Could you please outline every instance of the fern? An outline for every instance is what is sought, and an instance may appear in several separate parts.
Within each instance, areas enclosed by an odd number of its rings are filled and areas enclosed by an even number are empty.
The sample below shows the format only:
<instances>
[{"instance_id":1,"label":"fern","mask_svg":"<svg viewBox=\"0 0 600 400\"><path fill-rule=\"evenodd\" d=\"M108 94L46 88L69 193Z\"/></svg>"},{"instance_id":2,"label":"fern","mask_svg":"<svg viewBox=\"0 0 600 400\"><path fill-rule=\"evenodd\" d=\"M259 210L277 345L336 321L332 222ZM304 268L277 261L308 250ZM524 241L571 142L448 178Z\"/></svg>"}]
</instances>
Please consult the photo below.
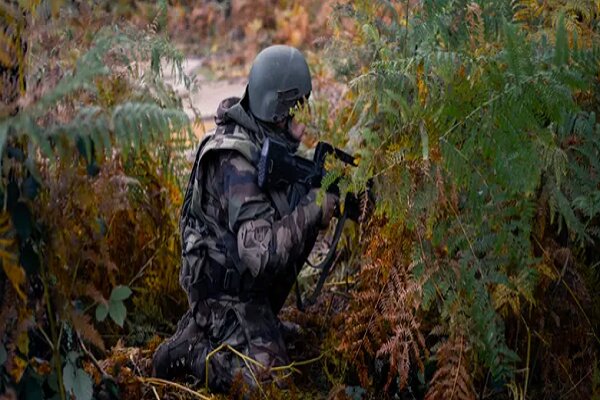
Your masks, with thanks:
<instances>
[{"instance_id":1,"label":"fern","mask_svg":"<svg viewBox=\"0 0 600 400\"><path fill-rule=\"evenodd\" d=\"M419 287L414 281L410 281L406 272L410 272L409 268L405 273L393 268L390 272L390 277L383 293L382 302L382 317L394 328L389 340L382 344L377 353L378 356L388 356L390 363L390 372L386 384L386 388L391 384L393 376L398 376L400 389L407 385L409 372L411 365L411 360L416 363L422 373L425 367L421 359L421 351L427 352L424 336L421 331L420 323L415 314L418 307L420 298Z\"/></svg>"},{"instance_id":2,"label":"fern","mask_svg":"<svg viewBox=\"0 0 600 400\"><path fill-rule=\"evenodd\" d=\"M468 365L469 359L464 337L445 341L439 348L436 353L437 364L438 366L425 397L426 400L443 400L447 399L468 400L473 400L477 398L469 371Z\"/></svg>"},{"instance_id":3,"label":"fern","mask_svg":"<svg viewBox=\"0 0 600 400\"><path fill-rule=\"evenodd\" d=\"M554 62L556 66L561 66L567 64L569 56L569 49L567 33L565 25L564 17L565 16L561 15L559 20L556 34L555 39L555 49Z\"/></svg>"},{"instance_id":4,"label":"fern","mask_svg":"<svg viewBox=\"0 0 600 400\"><path fill-rule=\"evenodd\" d=\"M97 148L100 154L109 154L112 146L118 146L126 157L132 150L142 149L151 142L165 141L174 133L184 131L190 134L188 118L178 105L172 103L163 105L149 102L127 102L115 105L111 110L95 105L80 107L77 114L68 122L42 126L37 121L52 113L59 103L69 101L69 97L83 91L98 94L95 79L110 74L110 68L104 63L104 59L114 46L120 46L126 50L125 54L134 53L134 59L141 59L150 55L161 58L165 56L172 61L174 66L180 70L181 66L180 53L168 52L171 47L163 40L152 42L142 41L143 46L138 46L135 38L118 32L112 36L107 32L101 32L91 49L79 59L73 73L67 73L56 86L32 105L15 116L0 120L0 151L9 138L26 138L39 148L42 154L52 160L56 159L55 155L64 156L71 152L77 140L83 139L86 147L86 157L90 159L91 146ZM153 65L151 71L155 74L160 74L160 68ZM125 62L131 62L132 58L127 57Z\"/></svg>"},{"instance_id":5,"label":"fern","mask_svg":"<svg viewBox=\"0 0 600 400\"><path fill-rule=\"evenodd\" d=\"M423 287L418 309L445 327L451 337L462 338L466 352L462 355L469 364L470 386L482 370L490 372L495 382L506 383L515 380L515 366L521 363L517 350L507 344L505 321L522 313L524 305L534 305L540 279L534 237L536 220L547 216L538 208L541 196L547 196L555 227L582 243L589 243L597 233L598 203L598 144L595 118L583 111L579 97L589 98L598 70L599 52L595 46L577 43L569 19L575 12L587 21L589 4L543 3L526 1L478 3L446 0L422 2L407 18L407 30L398 26L377 6L356 7L367 48L377 49L368 69L350 83L357 100L352 110L360 119L369 148L363 150L363 162L375 173L380 213L386 216L390 229L405 232L413 271L405 286L394 284L396 299L404 296L403 289L418 281ZM383 355L393 356L390 363L399 367L401 380L407 364L411 344L421 349L417 335L409 336L404 319L390 320ZM548 24L545 37L530 29L533 20L546 25L544 10L549 7L566 17ZM395 279L397 268L387 268L388 279ZM438 398L448 397L450 392L439 392ZM473 398L473 392L465 389L464 396ZM438 375L433 381L450 379ZM397 257L398 263L406 263L402 256ZM380 284L391 285L384 279Z\"/></svg>"},{"instance_id":6,"label":"fern","mask_svg":"<svg viewBox=\"0 0 600 400\"><path fill-rule=\"evenodd\" d=\"M177 211L181 197L179 179L186 167L183 150L192 144L188 118L182 108L181 101L161 80L163 60L169 62L180 78L182 54L152 28L143 31L115 26L84 26L88 34L82 35L57 13L51 13L47 2L20 2L11 6L1 2L0 21L7 23L6 34L0 37L0 61L5 59L5 49L30 53L12 58L11 73L21 80L20 85L10 96L26 99L0 112L0 149L2 168L0 187L4 200L5 212L0 219L0 247L2 301L10 301L14 313L5 313L7 302L0 309L8 334L2 336L14 361L2 376L2 387L28 388L35 378L37 387L45 383L32 375L39 356L51 359L59 394L64 398L62 351L77 350L76 335L103 351L106 345L98 329L81 309L103 302L107 293L119 283L143 279L146 285L162 288L156 293L179 292L175 265L179 253ZM140 290L133 303L138 319L161 320L163 312L154 292L146 293ZM29 334L40 332L51 351L32 354L28 346ZM46 63L59 66L49 80L38 80L37 76L47 76ZM46 38L56 39L49 54L44 54ZM21 40L33 38L41 40L22 47ZM28 77L27 92L24 86L25 71ZM76 336L62 334L73 329ZM31 31L23 29L26 20ZM24 395L24 389L18 389L18 396ZM155 268L158 264L172 268ZM75 60L72 54L83 54Z\"/></svg>"}]
</instances>

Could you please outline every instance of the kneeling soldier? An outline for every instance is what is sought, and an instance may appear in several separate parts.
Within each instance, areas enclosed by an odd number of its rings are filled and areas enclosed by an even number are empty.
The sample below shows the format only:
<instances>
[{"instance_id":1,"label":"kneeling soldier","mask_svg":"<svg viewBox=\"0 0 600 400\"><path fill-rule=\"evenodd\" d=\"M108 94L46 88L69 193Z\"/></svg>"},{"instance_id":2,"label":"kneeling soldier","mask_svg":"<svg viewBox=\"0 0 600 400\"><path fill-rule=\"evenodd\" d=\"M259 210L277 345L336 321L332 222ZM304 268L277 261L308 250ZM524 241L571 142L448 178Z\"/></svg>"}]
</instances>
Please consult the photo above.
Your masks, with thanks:
<instances>
[{"instance_id":1,"label":"kneeling soldier","mask_svg":"<svg viewBox=\"0 0 600 400\"><path fill-rule=\"evenodd\" d=\"M297 274L313 247L319 230L328 227L338 200L336 196L328 193L319 206L316 201L316 192L310 191L294 209L286 202L289 189L264 191L257 185L257 166L262 144L267 137L285 144L291 152L295 152L304 133L304 126L294 119L289 111L307 100L312 90L309 68L302 54L294 48L279 45L269 47L258 54L252 66L243 99L230 98L222 102L217 113L217 129L202 139L185 195L180 223L183 261L180 282L188 296L190 308L180 321L176 333L159 347L153 358L153 374L168 379L192 375L204 382L208 354L223 344L228 345L265 367L244 360L229 350L218 351L208 359L208 380L211 390L226 391L239 373L250 386L273 379L270 368L289 364L277 317L295 281Z\"/></svg>"}]
</instances>

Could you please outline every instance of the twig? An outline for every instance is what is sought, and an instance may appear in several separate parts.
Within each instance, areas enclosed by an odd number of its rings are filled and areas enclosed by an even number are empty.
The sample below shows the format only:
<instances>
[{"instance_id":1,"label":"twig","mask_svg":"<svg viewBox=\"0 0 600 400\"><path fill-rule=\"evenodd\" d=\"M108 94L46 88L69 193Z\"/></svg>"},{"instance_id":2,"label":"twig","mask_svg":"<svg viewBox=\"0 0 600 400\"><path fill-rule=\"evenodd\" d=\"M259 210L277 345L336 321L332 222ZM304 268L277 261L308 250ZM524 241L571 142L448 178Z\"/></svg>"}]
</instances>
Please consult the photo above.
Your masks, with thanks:
<instances>
[{"instance_id":1,"label":"twig","mask_svg":"<svg viewBox=\"0 0 600 400\"><path fill-rule=\"evenodd\" d=\"M138 272L130 281L127 286L131 287L134 282L142 276L145 271L152 262L158 253L159 249L160 251L160 246L159 246L154 253L146 262Z\"/></svg>"},{"instance_id":2,"label":"twig","mask_svg":"<svg viewBox=\"0 0 600 400\"><path fill-rule=\"evenodd\" d=\"M263 389L253 370L249 364L253 364L265 370L269 370L273 372L278 372L288 370L291 372L280 379L284 379L289 376L294 372L300 372L296 367L310 364L320 360L324 357L325 353L321 353L318 357L311 359L299 361L294 361L288 365L269 368L258 361L242 353L227 343L222 343L208 354L205 359L205 389L208 390L208 382L210 358L219 352L225 349L230 351L242 359L244 362L262 395L267 398L266 394Z\"/></svg>"},{"instance_id":3,"label":"twig","mask_svg":"<svg viewBox=\"0 0 600 400\"><path fill-rule=\"evenodd\" d=\"M248 361L256 361L256 363L258 363L257 361L249 357L247 357L236 351L231 346L227 345L228 348L241 357L250 373L252 377L260 391L263 396L267 399L267 396L263 389L254 372L250 366Z\"/></svg>"},{"instance_id":4,"label":"twig","mask_svg":"<svg viewBox=\"0 0 600 400\"><path fill-rule=\"evenodd\" d=\"M161 384L159 385L171 386L188 393L200 400L212 400L215 398L211 396L210 397L203 395L183 385L170 381L158 378L148 377L137 377L138 380L143 383L154 385Z\"/></svg>"},{"instance_id":5,"label":"twig","mask_svg":"<svg viewBox=\"0 0 600 400\"><path fill-rule=\"evenodd\" d=\"M562 395L561 396L559 399L559 400L564 398L577 388L592 372L592 370L590 369L587 374L583 377L568 391Z\"/></svg>"},{"instance_id":6,"label":"twig","mask_svg":"<svg viewBox=\"0 0 600 400\"><path fill-rule=\"evenodd\" d=\"M523 322L527 331L527 351L526 358L525 379L523 395L523 398L526 399L526 397L530 375L530 371L531 349L531 332L529 327L523 315L520 315Z\"/></svg>"},{"instance_id":7,"label":"twig","mask_svg":"<svg viewBox=\"0 0 600 400\"><path fill-rule=\"evenodd\" d=\"M460 370L462 360L463 350L463 339L465 339L461 336L460 350L458 364L456 371L456 373L452 389L450 400L452 400L454 396Z\"/></svg>"},{"instance_id":8,"label":"twig","mask_svg":"<svg viewBox=\"0 0 600 400\"><path fill-rule=\"evenodd\" d=\"M564 371L569 379L569 380L574 387L576 386L575 382L573 380L569 371L558 357L554 356L553 356Z\"/></svg>"},{"instance_id":9,"label":"twig","mask_svg":"<svg viewBox=\"0 0 600 400\"><path fill-rule=\"evenodd\" d=\"M51 350L54 350L54 345L46 333L43 329L44 328L38 327L39 332L40 332L46 341L49 346Z\"/></svg>"},{"instance_id":10,"label":"twig","mask_svg":"<svg viewBox=\"0 0 600 400\"><path fill-rule=\"evenodd\" d=\"M153 386L151 386L151 388L157 400L160 400L160 398L157 392L155 387Z\"/></svg>"},{"instance_id":11,"label":"twig","mask_svg":"<svg viewBox=\"0 0 600 400\"><path fill-rule=\"evenodd\" d=\"M51 332L53 346L52 347L53 359L57 376L59 396L61 400L67 400L67 395L63 382L62 369L62 361L59 347L61 341L63 324L61 324L60 332L57 336L56 327L56 317L52 308L50 294L48 287L49 286L48 279L48 271L42 267L41 276L42 276L44 291L44 296L46 304L46 310L50 326L50 334Z\"/></svg>"},{"instance_id":12,"label":"twig","mask_svg":"<svg viewBox=\"0 0 600 400\"><path fill-rule=\"evenodd\" d=\"M99 363L92 353L88 350L83 341L79 333L77 333L77 337L81 347L84 352L91 360L93 364L103 377L105 376L109 376Z\"/></svg>"},{"instance_id":13,"label":"twig","mask_svg":"<svg viewBox=\"0 0 600 400\"><path fill-rule=\"evenodd\" d=\"M267 398L266 394L262 388L257 378L249 364L251 363L265 369L267 368L264 365L252 358L243 354L227 343L223 343L208 354L205 360L205 370L206 374L205 379L205 386L208 390L208 373L209 359L215 354L225 348L229 350L243 360L250 373L261 393L265 398Z\"/></svg>"},{"instance_id":14,"label":"twig","mask_svg":"<svg viewBox=\"0 0 600 400\"><path fill-rule=\"evenodd\" d=\"M334 286L344 286L349 284L353 284L356 282L352 279L348 279L348 280L341 281L337 281L329 282L324 284L325 287Z\"/></svg>"},{"instance_id":15,"label":"twig","mask_svg":"<svg viewBox=\"0 0 600 400\"><path fill-rule=\"evenodd\" d=\"M271 368L271 371L281 371L287 369L295 369L295 367L307 365L318 361L323 358L326 353L321 353L319 356L311 359L300 361L294 361L291 363L285 366L280 366Z\"/></svg>"},{"instance_id":16,"label":"twig","mask_svg":"<svg viewBox=\"0 0 600 400\"><path fill-rule=\"evenodd\" d=\"M227 343L223 343L209 353L208 354L205 359L205 388L208 389L208 384L209 368L210 360L215 354L224 349L228 349L241 358L246 362L246 358L250 362L263 368L267 368L263 364L241 353L228 344ZM249 368L252 375L258 385L258 382L255 377L253 371ZM247 363L245 364L249 367Z\"/></svg>"},{"instance_id":17,"label":"twig","mask_svg":"<svg viewBox=\"0 0 600 400\"><path fill-rule=\"evenodd\" d=\"M562 269L559 273L558 281L555 283L554 288L552 292L553 297L556 292L561 282L562 282L571 257L571 252L569 251L566 258ZM558 271L558 269L555 270Z\"/></svg>"},{"instance_id":18,"label":"twig","mask_svg":"<svg viewBox=\"0 0 600 400\"><path fill-rule=\"evenodd\" d=\"M323 331L324 326L328 320L329 313L331 310L333 302L333 298L330 298L325 314L325 318L324 318L322 323L319 328L319 332L322 333ZM334 292L329 292L332 293L336 293Z\"/></svg>"},{"instance_id":19,"label":"twig","mask_svg":"<svg viewBox=\"0 0 600 400\"><path fill-rule=\"evenodd\" d=\"M140 369L136 363L134 361L133 356L131 353L129 356L129 359L133 365L135 370L136 370L139 375L139 376L143 376L143 375Z\"/></svg>"}]
</instances>

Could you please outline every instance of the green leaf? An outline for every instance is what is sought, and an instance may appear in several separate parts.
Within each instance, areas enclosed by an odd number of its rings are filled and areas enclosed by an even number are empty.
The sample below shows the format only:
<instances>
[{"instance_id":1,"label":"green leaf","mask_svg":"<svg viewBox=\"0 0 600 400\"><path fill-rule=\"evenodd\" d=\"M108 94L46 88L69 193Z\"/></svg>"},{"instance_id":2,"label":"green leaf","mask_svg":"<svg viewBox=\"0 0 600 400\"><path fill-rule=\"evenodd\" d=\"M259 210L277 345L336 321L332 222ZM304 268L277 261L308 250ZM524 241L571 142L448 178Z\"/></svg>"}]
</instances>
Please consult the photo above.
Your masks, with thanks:
<instances>
[{"instance_id":1,"label":"green leaf","mask_svg":"<svg viewBox=\"0 0 600 400\"><path fill-rule=\"evenodd\" d=\"M80 355L81 354L75 351L71 351L69 352L68 353L66 359L71 363L75 365L75 364Z\"/></svg>"},{"instance_id":2,"label":"green leaf","mask_svg":"<svg viewBox=\"0 0 600 400\"><path fill-rule=\"evenodd\" d=\"M130 297L132 293L131 289L128 287L123 285L119 285L119 286L114 287L111 293L110 300L113 301L122 301Z\"/></svg>"},{"instance_id":3,"label":"green leaf","mask_svg":"<svg viewBox=\"0 0 600 400\"><path fill-rule=\"evenodd\" d=\"M42 386L40 385L44 382L41 381L43 378L34 373L27 373L27 378L24 384L25 388L24 390L24 394L21 394L21 398L23 398L26 400L36 400L44 398L43 393Z\"/></svg>"},{"instance_id":4,"label":"green leaf","mask_svg":"<svg viewBox=\"0 0 600 400\"><path fill-rule=\"evenodd\" d=\"M75 380L75 370L72 363L68 361L63 369L63 383L66 391L69 392L73 389Z\"/></svg>"},{"instance_id":5,"label":"green leaf","mask_svg":"<svg viewBox=\"0 0 600 400\"><path fill-rule=\"evenodd\" d=\"M126 315L126 307L122 301L113 301L111 300L109 304L109 313L114 322L118 324L122 328Z\"/></svg>"},{"instance_id":6,"label":"green leaf","mask_svg":"<svg viewBox=\"0 0 600 400\"><path fill-rule=\"evenodd\" d=\"M362 30L365 35L372 41L374 42L378 42L379 40L379 33L376 28L372 25L367 23L362 26Z\"/></svg>"},{"instance_id":7,"label":"green leaf","mask_svg":"<svg viewBox=\"0 0 600 400\"><path fill-rule=\"evenodd\" d=\"M53 391L58 393L59 392L58 383L57 374L56 370L52 370L51 374L48 376L47 381L49 388Z\"/></svg>"},{"instance_id":8,"label":"green leaf","mask_svg":"<svg viewBox=\"0 0 600 400\"><path fill-rule=\"evenodd\" d=\"M74 388L74 393L76 400L91 400L93 393L93 383L91 377L82 369L77 369L75 377Z\"/></svg>"},{"instance_id":9,"label":"green leaf","mask_svg":"<svg viewBox=\"0 0 600 400\"><path fill-rule=\"evenodd\" d=\"M101 322L102 321L105 319L108 314L108 312L109 310L107 305L103 303L100 303L96 308L96 320Z\"/></svg>"},{"instance_id":10,"label":"green leaf","mask_svg":"<svg viewBox=\"0 0 600 400\"><path fill-rule=\"evenodd\" d=\"M82 369L75 367L73 363L67 362L63 370L63 381L65 389L68 393L73 395L76 400L91 400L93 392L93 385L91 377Z\"/></svg>"},{"instance_id":11,"label":"green leaf","mask_svg":"<svg viewBox=\"0 0 600 400\"><path fill-rule=\"evenodd\" d=\"M6 362L7 358L7 353L5 348L3 344L1 342L0 345L0 366L4 364Z\"/></svg>"}]
</instances>

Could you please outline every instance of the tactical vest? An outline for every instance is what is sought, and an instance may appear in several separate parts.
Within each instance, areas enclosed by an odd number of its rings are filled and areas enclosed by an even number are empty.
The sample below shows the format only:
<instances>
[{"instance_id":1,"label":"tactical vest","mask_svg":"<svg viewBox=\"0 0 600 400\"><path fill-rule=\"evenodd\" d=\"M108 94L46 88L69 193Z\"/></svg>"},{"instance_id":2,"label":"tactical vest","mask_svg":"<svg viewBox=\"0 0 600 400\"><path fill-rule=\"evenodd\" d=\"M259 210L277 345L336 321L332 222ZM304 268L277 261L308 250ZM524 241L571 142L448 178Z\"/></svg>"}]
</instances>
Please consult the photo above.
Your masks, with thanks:
<instances>
[{"instance_id":1,"label":"tactical vest","mask_svg":"<svg viewBox=\"0 0 600 400\"><path fill-rule=\"evenodd\" d=\"M196 217L203 219L204 222L212 226L215 230L219 230L218 224L210 218L207 221L207 216L202 213L201 208L202 188L199 182L197 169L207 154L219 151L233 150L245 157L251 164L256 165L260 156L261 149L253 142L245 129L234 123L230 123L206 135L201 142L197 151L192 171L187 186L182 208L180 219L180 230L183 234L183 228L187 223L190 216L190 210L203 215L196 215Z\"/></svg>"},{"instance_id":2,"label":"tactical vest","mask_svg":"<svg viewBox=\"0 0 600 400\"><path fill-rule=\"evenodd\" d=\"M186 189L180 217L180 226L182 250L182 268L180 274L180 283L187 293L191 305L207 297L222 294L227 294L239 296L247 294L248 288L254 284L249 281L250 275L239 261L237 250L237 239L233 233L223 226L212 216L206 215L202 210L201 203L203 190L200 167L207 155L220 151L236 151L255 166L260 156L260 149L244 128L234 123L229 123L206 135L201 142L196 154L195 160Z\"/></svg>"}]
</instances>

